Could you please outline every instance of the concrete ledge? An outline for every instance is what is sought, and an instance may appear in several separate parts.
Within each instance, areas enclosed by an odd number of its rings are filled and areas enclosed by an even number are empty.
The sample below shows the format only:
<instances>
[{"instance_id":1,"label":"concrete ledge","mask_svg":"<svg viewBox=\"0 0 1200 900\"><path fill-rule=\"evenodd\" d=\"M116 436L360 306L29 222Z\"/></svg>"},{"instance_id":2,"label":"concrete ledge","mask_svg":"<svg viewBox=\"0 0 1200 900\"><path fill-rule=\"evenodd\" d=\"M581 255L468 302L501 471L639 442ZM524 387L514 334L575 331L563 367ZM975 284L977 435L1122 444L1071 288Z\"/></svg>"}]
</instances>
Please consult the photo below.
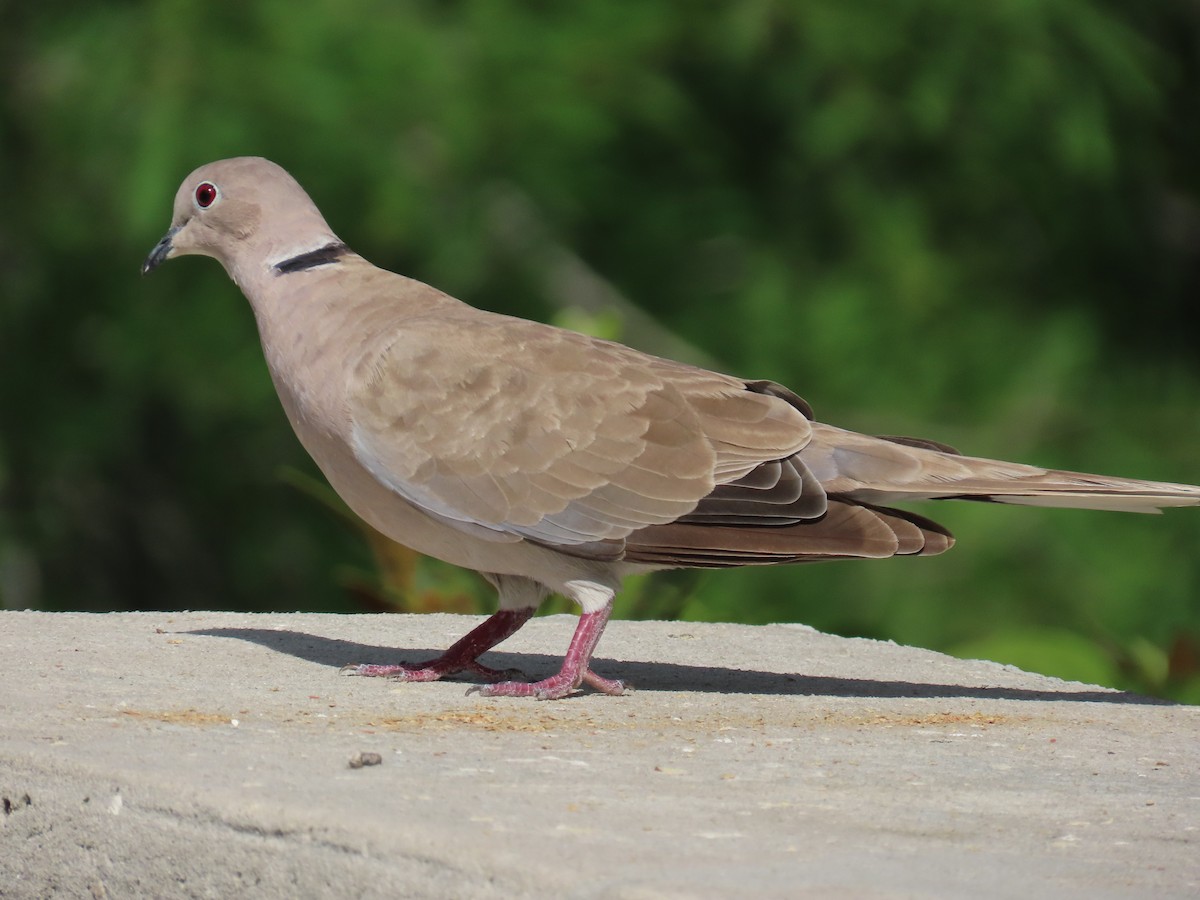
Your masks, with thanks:
<instances>
[{"instance_id":1,"label":"concrete ledge","mask_svg":"<svg viewBox=\"0 0 1200 900\"><path fill-rule=\"evenodd\" d=\"M667 898L700 897L1194 897L1200 894L1200 710L890 644L828 636L803 627L614 621L600 644L597 672L631 681L639 691L622 699L588 694L553 703L465 696L463 683L413 685L337 676L342 663L417 660L447 646L477 620L459 616L248 615L223 613L63 614L0 611L0 897L492 897ZM541 676L555 670L574 621L558 616L535 620L486 660ZM380 753L382 764L352 770L347 761L362 751Z\"/></svg>"}]
</instances>

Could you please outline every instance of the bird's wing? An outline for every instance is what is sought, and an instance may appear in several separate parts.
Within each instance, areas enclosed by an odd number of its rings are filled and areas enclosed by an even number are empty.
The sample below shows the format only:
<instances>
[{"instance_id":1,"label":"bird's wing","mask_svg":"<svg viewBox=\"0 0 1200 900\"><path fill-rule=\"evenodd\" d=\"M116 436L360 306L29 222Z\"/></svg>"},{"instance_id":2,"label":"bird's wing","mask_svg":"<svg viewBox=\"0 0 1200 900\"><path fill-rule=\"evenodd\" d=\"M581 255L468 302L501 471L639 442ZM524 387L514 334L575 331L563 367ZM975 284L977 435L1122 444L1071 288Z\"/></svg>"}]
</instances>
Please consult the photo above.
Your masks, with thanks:
<instances>
[{"instance_id":1,"label":"bird's wing","mask_svg":"<svg viewBox=\"0 0 1200 900\"><path fill-rule=\"evenodd\" d=\"M436 309L405 321L383 350L364 358L356 369L349 397L353 449L359 461L382 483L425 511L477 534L516 535L551 545L579 548L617 542L644 527L670 523L693 514L736 515L750 497L795 509L802 494L808 515L824 513L824 492L785 461L808 442L811 424L797 406L763 386L646 355L623 346L542 325L458 306Z\"/></svg>"}]
</instances>

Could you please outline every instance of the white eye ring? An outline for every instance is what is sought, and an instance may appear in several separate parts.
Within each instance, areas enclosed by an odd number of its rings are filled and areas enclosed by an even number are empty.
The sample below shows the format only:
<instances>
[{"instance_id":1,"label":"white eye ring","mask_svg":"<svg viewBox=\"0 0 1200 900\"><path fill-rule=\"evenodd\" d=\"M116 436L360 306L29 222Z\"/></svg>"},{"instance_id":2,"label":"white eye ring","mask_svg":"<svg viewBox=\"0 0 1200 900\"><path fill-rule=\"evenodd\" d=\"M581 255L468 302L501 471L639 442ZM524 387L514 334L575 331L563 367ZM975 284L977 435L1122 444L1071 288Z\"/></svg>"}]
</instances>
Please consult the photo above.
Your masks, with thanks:
<instances>
[{"instance_id":1,"label":"white eye ring","mask_svg":"<svg viewBox=\"0 0 1200 900\"><path fill-rule=\"evenodd\" d=\"M220 192L216 185L208 181L204 181L199 184L193 193L193 199L195 204L198 209L204 210L212 207L220 197Z\"/></svg>"}]
</instances>

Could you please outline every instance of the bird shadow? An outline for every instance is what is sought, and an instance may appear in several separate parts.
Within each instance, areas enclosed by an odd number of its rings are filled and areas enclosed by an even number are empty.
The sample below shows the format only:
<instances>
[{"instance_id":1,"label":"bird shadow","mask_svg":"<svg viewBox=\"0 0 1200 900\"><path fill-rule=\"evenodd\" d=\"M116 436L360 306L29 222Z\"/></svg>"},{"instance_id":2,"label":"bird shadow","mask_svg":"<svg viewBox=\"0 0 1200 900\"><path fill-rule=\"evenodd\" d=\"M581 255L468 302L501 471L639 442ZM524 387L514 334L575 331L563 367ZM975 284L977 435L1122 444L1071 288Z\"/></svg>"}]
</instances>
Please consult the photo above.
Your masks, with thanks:
<instances>
[{"instance_id":1,"label":"bird shadow","mask_svg":"<svg viewBox=\"0 0 1200 900\"><path fill-rule=\"evenodd\" d=\"M890 699L895 698L960 698L1006 700L1087 702L1140 705L1176 705L1171 701L1125 692L1094 690L1042 690L996 686L929 683L796 674L672 663L599 659L596 666L605 677L618 677L637 690ZM440 655L442 649L398 649L332 638L295 631L251 628L222 627L192 630L183 633L243 640L309 662L338 669L348 664L373 663L419 663ZM557 672L562 658L550 655L491 651L483 656L488 666L544 676Z\"/></svg>"}]
</instances>

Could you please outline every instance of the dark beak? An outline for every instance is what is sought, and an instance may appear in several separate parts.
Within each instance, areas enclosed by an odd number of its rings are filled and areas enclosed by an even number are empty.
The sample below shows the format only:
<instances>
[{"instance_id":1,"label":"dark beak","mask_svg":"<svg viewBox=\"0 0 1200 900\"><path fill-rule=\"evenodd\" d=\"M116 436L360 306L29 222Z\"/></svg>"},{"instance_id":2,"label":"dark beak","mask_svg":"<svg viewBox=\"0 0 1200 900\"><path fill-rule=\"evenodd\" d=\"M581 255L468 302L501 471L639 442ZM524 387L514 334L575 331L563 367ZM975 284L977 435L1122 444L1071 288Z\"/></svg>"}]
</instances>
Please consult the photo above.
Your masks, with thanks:
<instances>
[{"instance_id":1,"label":"dark beak","mask_svg":"<svg viewBox=\"0 0 1200 900\"><path fill-rule=\"evenodd\" d=\"M179 228L173 226L155 246L145 260L141 269L142 275L148 274L165 261L172 248L172 241Z\"/></svg>"}]
</instances>

